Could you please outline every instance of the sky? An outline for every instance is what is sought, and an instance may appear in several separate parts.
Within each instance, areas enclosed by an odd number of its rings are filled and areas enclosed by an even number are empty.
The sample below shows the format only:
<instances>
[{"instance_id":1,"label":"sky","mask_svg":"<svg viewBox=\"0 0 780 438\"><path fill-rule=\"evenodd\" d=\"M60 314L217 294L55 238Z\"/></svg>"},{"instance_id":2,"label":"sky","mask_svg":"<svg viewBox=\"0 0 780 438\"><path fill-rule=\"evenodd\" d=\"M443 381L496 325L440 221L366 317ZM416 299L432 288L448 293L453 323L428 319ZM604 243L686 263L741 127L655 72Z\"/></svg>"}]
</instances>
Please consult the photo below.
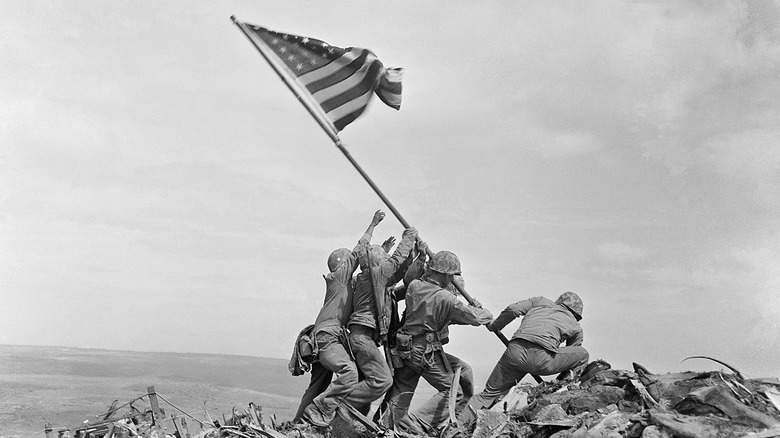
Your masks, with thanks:
<instances>
[{"instance_id":1,"label":"sky","mask_svg":"<svg viewBox=\"0 0 780 438\"><path fill-rule=\"evenodd\" d=\"M780 376L780 3L776 1L626 1L568 2L486 1L313 2L271 1L5 2L0 28L0 343L150 351L214 353L289 358L296 333L314 320L323 300L327 256L336 248L354 246L378 208L388 213L373 235L376 244L404 229L228 17L283 32L312 37L339 47L369 47L387 67L404 67L402 108L397 112L374 99L364 114L339 134L350 153L432 250L450 250L459 256L468 292L496 315L510 303L536 296L552 298L572 290L584 299L583 331L590 357L627 370L634 361L657 373L722 369L718 363L686 357L703 354L727 362L751 377ZM453 327L447 351L471 363L480 386L504 350L499 340L482 327ZM503 331L510 336L520 323L517 319Z\"/></svg>"}]
</instances>

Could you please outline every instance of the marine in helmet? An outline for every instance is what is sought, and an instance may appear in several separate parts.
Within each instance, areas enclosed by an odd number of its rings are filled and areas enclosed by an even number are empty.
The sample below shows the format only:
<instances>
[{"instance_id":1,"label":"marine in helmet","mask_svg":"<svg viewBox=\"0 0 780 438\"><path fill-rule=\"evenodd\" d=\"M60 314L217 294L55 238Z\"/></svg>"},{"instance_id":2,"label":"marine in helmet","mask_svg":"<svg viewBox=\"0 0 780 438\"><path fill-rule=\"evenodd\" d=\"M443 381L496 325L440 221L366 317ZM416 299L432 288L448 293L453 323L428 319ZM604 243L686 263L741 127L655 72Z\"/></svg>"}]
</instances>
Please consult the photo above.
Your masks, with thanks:
<instances>
[{"instance_id":1,"label":"marine in helmet","mask_svg":"<svg viewBox=\"0 0 780 438\"><path fill-rule=\"evenodd\" d=\"M559 374L559 378L564 378L572 372L576 374L588 363L589 354L583 346L583 331L579 323L583 314L583 302L575 292L565 292L553 302L545 297L535 297L509 305L488 327L492 331L499 331L517 317L523 317L521 323L489 377L482 392L472 398L469 404L470 409L464 409L459 417L460 422L469 422L473 420L475 411L482 408L489 408L504 395L527 374L544 375Z\"/></svg>"},{"instance_id":2,"label":"marine in helmet","mask_svg":"<svg viewBox=\"0 0 780 438\"><path fill-rule=\"evenodd\" d=\"M357 276L353 298L353 310L348 322L350 342L357 366L363 377L343 400L367 415L373 401L382 396L392 386L392 372L379 348L379 342L387 338L389 334L390 316L393 312L393 297L388 286L396 283L403 277L405 267L418 236L417 229L408 228L402 233L402 237L392 255L388 254L383 246L367 244L356 250L361 271Z\"/></svg>"},{"instance_id":3,"label":"marine in helmet","mask_svg":"<svg viewBox=\"0 0 780 438\"><path fill-rule=\"evenodd\" d=\"M358 265L358 250L369 244L375 227L384 219L385 213L379 210L374 214L368 227L354 249L340 248L332 251L327 260L329 273L323 275L326 286L324 302L315 321L313 332L317 348L317 360L312 366L312 376L310 384L302 399L294 421L303 417L308 421L318 426L327 426L333 418L339 403L358 381L358 373L355 363L345 347L348 345L345 327L353 311L352 303L354 292L352 277Z\"/></svg>"},{"instance_id":4,"label":"marine in helmet","mask_svg":"<svg viewBox=\"0 0 780 438\"><path fill-rule=\"evenodd\" d=\"M433 256L422 277L411 281L406 289L404 322L396 336L395 352L403 361L403 367L396 369L392 388L388 400L395 426L402 426L416 433L433 431L423 429L421 424L410 417L408 411L414 392L421 377L439 391L428 404L434 405L425 425L435 429L447 417L449 392L453 379L452 364L462 364L462 360L443 351L443 345L447 340L449 324L458 324L478 326L490 323L493 316L485 309L469 305L460 300L447 288L461 272L460 260L450 251L440 251ZM468 400L461 397L463 403L458 407L463 408Z\"/></svg>"}]
</instances>

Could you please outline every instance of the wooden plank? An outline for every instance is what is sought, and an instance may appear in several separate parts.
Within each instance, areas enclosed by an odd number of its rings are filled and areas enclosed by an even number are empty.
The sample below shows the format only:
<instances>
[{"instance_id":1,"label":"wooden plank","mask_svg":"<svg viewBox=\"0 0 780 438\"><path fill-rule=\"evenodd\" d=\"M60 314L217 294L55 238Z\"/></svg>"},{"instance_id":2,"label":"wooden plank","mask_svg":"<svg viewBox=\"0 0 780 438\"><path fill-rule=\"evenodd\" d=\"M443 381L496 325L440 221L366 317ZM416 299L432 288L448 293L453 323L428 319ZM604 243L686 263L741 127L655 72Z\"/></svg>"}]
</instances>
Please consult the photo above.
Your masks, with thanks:
<instances>
[{"instance_id":1,"label":"wooden plank","mask_svg":"<svg viewBox=\"0 0 780 438\"><path fill-rule=\"evenodd\" d=\"M162 424L163 416L160 410L157 396L156 391L154 386L149 386L147 389L147 393L149 397L152 410L153 420L153 424L157 430L158 438L165 438L164 429Z\"/></svg>"},{"instance_id":2,"label":"wooden plank","mask_svg":"<svg viewBox=\"0 0 780 438\"><path fill-rule=\"evenodd\" d=\"M191 438L191 435L188 428L187 422L185 417L182 417L181 419L181 423L182 427L184 430L185 434L185 438Z\"/></svg>"}]
</instances>

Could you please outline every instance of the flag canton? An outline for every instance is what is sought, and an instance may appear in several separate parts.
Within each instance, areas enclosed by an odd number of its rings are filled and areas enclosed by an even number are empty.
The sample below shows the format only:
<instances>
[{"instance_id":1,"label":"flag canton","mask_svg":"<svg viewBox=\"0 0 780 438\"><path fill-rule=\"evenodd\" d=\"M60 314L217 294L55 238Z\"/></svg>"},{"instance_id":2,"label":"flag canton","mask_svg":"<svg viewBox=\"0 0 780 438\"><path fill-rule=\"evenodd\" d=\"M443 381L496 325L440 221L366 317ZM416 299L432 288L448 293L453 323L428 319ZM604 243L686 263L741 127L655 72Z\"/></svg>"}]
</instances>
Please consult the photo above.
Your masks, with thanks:
<instances>
[{"instance_id":1,"label":"flag canton","mask_svg":"<svg viewBox=\"0 0 780 438\"><path fill-rule=\"evenodd\" d=\"M300 76L324 66L343 55L346 51L341 48L331 45L321 40L273 31L257 26L250 26L254 33L264 41L287 66L294 75Z\"/></svg>"}]
</instances>

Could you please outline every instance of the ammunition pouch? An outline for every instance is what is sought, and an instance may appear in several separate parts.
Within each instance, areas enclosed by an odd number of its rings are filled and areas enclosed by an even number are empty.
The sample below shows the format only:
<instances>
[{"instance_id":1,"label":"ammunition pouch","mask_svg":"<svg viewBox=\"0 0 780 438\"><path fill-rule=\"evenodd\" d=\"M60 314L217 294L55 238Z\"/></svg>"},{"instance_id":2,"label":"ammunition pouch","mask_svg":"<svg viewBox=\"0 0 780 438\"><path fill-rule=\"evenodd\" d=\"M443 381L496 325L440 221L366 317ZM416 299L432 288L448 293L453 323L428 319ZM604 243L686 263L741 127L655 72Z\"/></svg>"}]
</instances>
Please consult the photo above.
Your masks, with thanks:
<instances>
[{"instance_id":1,"label":"ammunition pouch","mask_svg":"<svg viewBox=\"0 0 780 438\"><path fill-rule=\"evenodd\" d=\"M404 332L396 332L396 341L395 350L399 358L403 360L410 360L413 346L413 336Z\"/></svg>"},{"instance_id":2,"label":"ammunition pouch","mask_svg":"<svg viewBox=\"0 0 780 438\"><path fill-rule=\"evenodd\" d=\"M399 369L404 367L404 361L400 356L398 352L397 347L393 346L395 347L390 347L389 352L390 350L390 359L392 366L393 369Z\"/></svg>"}]
</instances>

